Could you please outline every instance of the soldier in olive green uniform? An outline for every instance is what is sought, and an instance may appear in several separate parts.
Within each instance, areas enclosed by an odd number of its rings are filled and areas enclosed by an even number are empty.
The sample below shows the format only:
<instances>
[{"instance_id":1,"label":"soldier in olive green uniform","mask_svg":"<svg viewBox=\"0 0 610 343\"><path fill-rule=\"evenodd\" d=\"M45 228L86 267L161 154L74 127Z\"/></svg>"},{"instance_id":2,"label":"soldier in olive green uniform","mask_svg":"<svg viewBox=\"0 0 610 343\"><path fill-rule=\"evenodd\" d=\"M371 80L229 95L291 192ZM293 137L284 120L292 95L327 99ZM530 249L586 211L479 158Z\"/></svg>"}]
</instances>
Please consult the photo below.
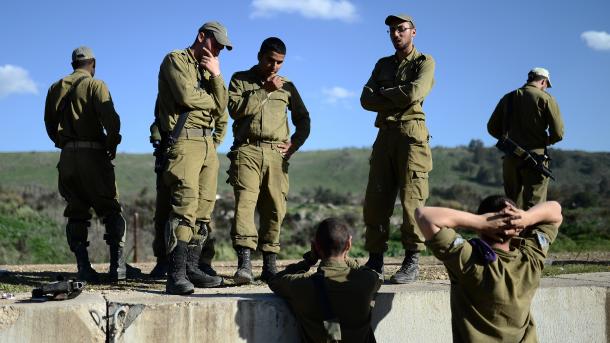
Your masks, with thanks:
<instances>
[{"instance_id":1,"label":"soldier in olive green uniform","mask_svg":"<svg viewBox=\"0 0 610 343\"><path fill-rule=\"evenodd\" d=\"M351 236L346 225L333 217L319 223L311 251L305 255L303 261L289 266L271 278L268 284L272 291L287 301L299 321L302 342L360 342L364 343L375 342L374 334L370 324L374 298L383 281L382 276L366 266L360 268L357 262L348 258L347 254L351 247ZM316 274L307 273L317 262L319 255L322 260ZM329 317L336 319L339 325L328 325Z\"/></svg>"},{"instance_id":2,"label":"soldier in olive green uniform","mask_svg":"<svg viewBox=\"0 0 610 343\"><path fill-rule=\"evenodd\" d=\"M154 221L155 233L153 243L153 253L157 259L157 263L150 274L153 277L163 277L166 275L169 265L165 241L165 229L171 210L171 196L169 187L163 182L164 166L161 165L168 138L167 133L161 132L158 128L156 119L150 127L151 133L150 140L155 150L154 154L156 158L155 166L156 180L156 188L157 194ZM216 195L218 171L219 163L211 164L211 165L202 171L206 174L201 178L206 181L203 187L207 195L213 195L206 198L214 198L205 200L209 204L203 208L208 211L202 215L201 220L207 228L208 235L204 242L199 260L199 268L205 273L212 276L216 276L217 272L213 269L211 265L215 252L213 233L210 223ZM225 114L216 120L213 134L214 144L216 148L220 145L226 134L227 119L228 115Z\"/></svg>"},{"instance_id":3,"label":"soldier in olive green uniform","mask_svg":"<svg viewBox=\"0 0 610 343\"><path fill-rule=\"evenodd\" d=\"M477 215L447 208L424 207L417 210L416 214L419 225L427 240L426 244L445 265L451 280L451 292L450 296L453 342L537 342L535 326L530 310L531 303L539 284L550 244L555 240L562 220L561 207L557 202L543 202L525 211L517 209L509 199L503 196L491 196L482 201ZM479 233L479 237L467 241L452 228L456 227L473 230Z\"/></svg>"},{"instance_id":4,"label":"soldier in olive green uniform","mask_svg":"<svg viewBox=\"0 0 610 343\"><path fill-rule=\"evenodd\" d=\"M554 98L544 90L551 87L550 76L548 70L541 68L534 68L528 74L527 83L521 88L507 94L502 98L496 107L488 123L488 130L491 135L498 139L506 135L524 149L537 156L547 156L547 146L563 140L564 128L562 117L558 106ZM515 156L506 155L503 161L503 170L504 186L506 195L521 207L527 209L538 203L546 201L549 178L537 171L526 166L523 160ZM548 157L543 163L548 167Z\"/></svg>"},{"instance_id":5,"label":"soldier in olive green uniform","mask_svg":"<svg viewBox=\"0 0 610 343\"><path fill-rule=\"evenodd\" d=\"M365 248L370 255L367 265L383 274L383 254L386 249L389 236L389 220L393 212L397 193L399 193L403 212L403 222L401 227L402 243L405 250L405 258L401 268L390 280L395 283L405 283L415 281L418 276L419 252L425 249L422 238L413 215L415 208L423 206L428 196L428 173L432 168L431 151L429 145L429 133L425 123L425 115L422 108L423 102L433 86L435 63L431 56L420 53L413 45L413 39L416 34L415 24L409 15L389 15L385 21L389 28L390 37L396 50L394 55L382 58L377 62L370 78L364 88L360 99L363 108L377 113L375 124L379 129L370 160L370 170L363 211L366 228L365 239Z\"/></svg>"},{"instance_id":6,"label":"soldier in olive green uniform","mask_svg":"<svg viewBox=\"0 0 610 343\"><path fill-rule=\"evenodd\" d=\"M294 84L283 77L276 75L285 59L286 47L280 39L272 37L263 41L258 56L259 63L249 70L235 73L231 80L229 88L229 115L234 119L233 130L235 141L229 156L231 160L228 182L233 186L235 195L235 214L231 232L234 247L238 255L238 269L235 275L235 280L238 284L251 282L253 278L250 257L251 250L259 248L263 253L264 260L262 278L266 279L276 272L275 262L276 256L280 249L280 228L286 212L286 198L289 186L288 179L288 159L305 141L309 134L310 128L309 114ZM287 114L287 110L291 110L291 117L296 129L295 133L290 137ZM257 208L260 215L260 240L254 221L254 215Z\"/></svg>"},{"instance_id":7,"label":"soldier in olive green uniform","mask_svg":"<svg viewBox=\"0 0 610 343\"><path fill-rule=\"evenodd\" d=\"M188 48L171 52L164 59L159 70L158 92L155 115L161 132L167 132L169 136L177 138L175 143L169 147L167 154L168 161L163 177L164 182L170 190L171 210L166 230L167 251L169 255L169 270L166 291L172 294L188 294L193 292L193 284L198 287L213 287L222 284L222 278L205 274L197 266L203 243L207 235L209 216L214 204L216 193L215 172L218 168L215 138L212 133L217 121L226 121L227 90L220 72L218 56L222 48L233 49L223 25L217 22L208 22L201 27L193 44ZM176 127L180 117L186 115L186 120L182 128ZM216 132L216 138L224 133Z\"/></svg>"},{"instance_id":8,"label":"soldier in olive green uniform","mask_svg":"<svg viewBox=\"0 0 610 343\"><path fill-rule=\"evenodd\" d=\"M60 160L58 165L60 193L68 203L64 213L68 220L66 231L69 246L76 256L79 279L94 282L100 277L90 264L87 249L89 243L87 239L91 216L90 209L94 209L98 217L102 218L106 229L104 237L110 249L110 262L109 277L114 281L125 279L127 273L123 250L125 239L126 223L123 217L115 181L114 166L111 161L115 158L117 146L121 141L119 117L114 108L112 99L104 81L94 79L96 61L90 47L79 47L72 52L72 64L74 72L55 83L49 88L45 106L45 125L49 137L61 151Z\"/></svg>"}]
</instances>

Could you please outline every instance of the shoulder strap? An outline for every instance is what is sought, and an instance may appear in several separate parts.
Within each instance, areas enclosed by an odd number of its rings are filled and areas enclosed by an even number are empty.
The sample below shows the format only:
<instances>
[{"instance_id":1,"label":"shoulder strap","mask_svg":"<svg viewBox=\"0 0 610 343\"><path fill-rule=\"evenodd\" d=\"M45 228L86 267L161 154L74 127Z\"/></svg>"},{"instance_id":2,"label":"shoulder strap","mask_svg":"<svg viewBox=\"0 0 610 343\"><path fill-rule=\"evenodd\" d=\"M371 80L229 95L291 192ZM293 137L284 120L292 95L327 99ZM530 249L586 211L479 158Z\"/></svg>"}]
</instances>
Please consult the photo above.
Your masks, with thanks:
<instances>
[{"instance_id":1,"label":"shoulder strap","mask_svg":"<svg viewBox=\"0 0 610 343\"><path fill-rule=\"evenodd\" d=\"M341 330L339 321L332 308L326 287L324 272L320 267L317 272L312 277L323 313L324 318L323 323L326 333L332 342L341 341Z\"/></svg>"},{"instance_id":2,"label":"shoulder strap","mask_svg":"<svg viewBox=\"0 0 610 343\"><path fill-rule=\"evenodd\" d=\"M68 91L60 101L58 107L58 112L61 113L65 110L69 103L71 103L74 91L76 88L81 82L82 81L88 77L86 76L82 76L73 83Z\"/></svg>"}]
</instances>

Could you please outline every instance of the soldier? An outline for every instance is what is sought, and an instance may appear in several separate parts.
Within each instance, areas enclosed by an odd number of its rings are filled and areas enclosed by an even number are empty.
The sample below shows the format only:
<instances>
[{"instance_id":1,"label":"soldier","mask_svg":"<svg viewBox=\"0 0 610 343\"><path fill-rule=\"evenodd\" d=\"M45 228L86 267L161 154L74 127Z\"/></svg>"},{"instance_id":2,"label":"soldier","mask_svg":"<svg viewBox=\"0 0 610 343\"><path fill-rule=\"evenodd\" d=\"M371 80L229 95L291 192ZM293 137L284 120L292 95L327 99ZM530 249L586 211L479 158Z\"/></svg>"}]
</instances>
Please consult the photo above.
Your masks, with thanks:
<instances>
[{"instance_id":1,"label":"soldier","mask_svg":"<svg viewBox=\"0 0 610 343\"><path fill-rule=\"evenodd\" d=\"M264 263L261 277L264 281L276 272L276 256L280 249L279 237L281 225L286 212L286 198L288 191L288 159L305 141L309 134L310 128L309 114L294 84L284 77L277 75L284 61L287 46L278 38L271 37L264 40L258 54L258 64L248 70L235 73L232 77L229 88L229 113L233 121L234 144L228 155L231 161L228 182L234 187L235 201L235 214L231 231L231 235L238 257L238 268L235 274L235 282L239 284L250 283L253 278L250 256L252 250L259 248L263 253ZM290 137L287 114L287 109L291 110L291 118L296 129L294 134ZM260 242L254 221L255 208L260 215Z\"/></svg>"},{"instance_id":2,"label":"soldier","mask_svg":"<svg viewBox=\"0 0 610 343\"><path fill-rule=\"evenodd\" d=\"M110 254L109 276L111 281L124 280L128 274L132 274L132 269L128 272L124 254L126 223L123 217L115 181L114 166L111 161L115 158L117 146L121 141L119 116L116 112L108 89L104 81L92 78L95 74L96 60L91 48L82 46L74 50L72 54L73 73L56 82L49 88L45 106L45 125L49 137L61 151L58 167L59 175L59 192L68 203L63 215L68 218L66 233L69 246L76 256L79 279L94 282L99 281L99 275L91 266L87 249L89 243L87 239L92 207L105 225L106 232L104 238L109 246ZM139 270L133 270L136 274Z\"/></svg>"},{"instance_id":3,"label":"soldier","mask_svg":"<svg viewBox=\"0 0 610 343\"><path fill-rule=\"evenodd\" d=\"M549 162L547 147L562 140L564 132L563 120L558 106L554 98L544 90L551 87L550 76L548 70L541 68L534 68L529 72L527 81L524 86L505 95L499 102L489 120L487 127L490 134L497 139L507 136L524 149L528 151L548 168ZM549 178L532 168L527 167L521 158L507 154L503 160L503 171L504 187L506 195L524 209L528 209L538 203L546 201Z\"/></svg>"},{"instance_id":4,"label":"soldier","mask_svg":"<svg viewBox=\"0 0 610 343\"><path fill-rule=\"evenodd\" d=\"M392 214L397 193L399 193L403 212L403 222L401 226L402 244L405 250L405 257L401 267L391 278L392 283L408 283L416 280L419 274L418 264L420 251L425 249L422 237L414 218L414 209L424 205L429 193L428 186L428 173L432 168L431 151L429 145L429 133L425 123L425 115L422 108L424 99L432 88L435 65L433 58L429 55L420 53L413 44L413 40L416 35L415 23L410 16L403 14L387 16L385 23L389 28L390 37L396 51L394 55L382 58L377 62L370 78L364 88L360 99L362 107L367 110L377 112L375 124L379 131L373 147L370 163L370 169L363 210L364 220L366 226L365 241L365 248L370 254L366 265L383 274L383 257L389 237L389 219Z\"/></svg>"},{"instance_id":5,"label":"soldier","mask_svg":"<svg viewBox=\"0 0 610 343\"><path fill-rule=\"evenodd\" d=\"M288 267L271 278L268 284L272 291L286 300L299 319L302 342L375 342L374 334L370 324L374 298L383 281L382 276L366 266L359 267L357 261L347 258L352 242L352 237L346 225L335 218L327 218L319 224L312 245L311 252L304 255L304 260ZM318 256L322 260L316 274L305 274L318 262Z\"/></svg>"},{"instance_id":6,"label":"soldier","mask_svg":"<svg viewBox=\"0 0 610 343\"><path fill-rule=\"evenodd\" d=\"M171 203L171 211L166 228L166 241L169 258L169 267L166 291L171 294L191 294L194 290L193 286L202 287L215 287L222 283L222 277L208 275L197 268L203 242L207 238L209 217L215 201L218 164L216 146L223 132L212 132L217 122L226 121L227 90L221 75L218 56L223 48L232 49L225 27L217 22L209 22L201 26L193 44L184 50L176 50L165 56L160 68L159 75L156 117L158 121L160 131L168 133L169 147L167 153L167 165L164 169L163 180L170 191Z\"/></svg>"},{"instance_id":7,"label":"soldier","mask_svg":"<svg viewBox=\"0 0 610 343\"><path fill-rule=\"evenodd\" d=\"M482 201L476 215L447 208L424 207L416 210L417 221L426 239L426 244L445 265L451 280L451 303L453 342L537 342L535 326L530 310L531 303L539 284L550 244L555 240L562 220L561 207L558 202L543 202L525 211L516 208L514 202L504 196L491 196ZM473 230L480 236L467 241L454 231L456 227Z\"/></svg>"},{"instance_id":8,"label":"soldier","mask_svg":"<svg viewBox=\"0 0 610 343\"><path fill-rule=\"evenodd\" d=\"M153 243L153 252L157 260L156 264L149 275L156 278L165 277L169 267L169 263L165 243L165 229L171 210L171 201L170 191L163 181L163 176L164 168L163 164L167 141L168 137L167 133L159 131L156 119L150 127L151 134L150 141L154 148L156 181L156 191L157 191L154 223L155 233ZM211 165L203 171L206 175L202 179L209 183L203 186L209 196L206 201L212 201L211 205L205 207L206 213L203 214L202 219L206 226L208 233L208 238L204 241L199 261L199 267L206 275L217 276L217 272L213 269L211 264L215 254L215 250L212 226L210 225L212 212L214 207L217 184L218 168L220 164L216 163ZM228 114L223 115L218 118L215 122L213 137L215 149L221 144L226 132Z\"/></svg>"}]
</instances>

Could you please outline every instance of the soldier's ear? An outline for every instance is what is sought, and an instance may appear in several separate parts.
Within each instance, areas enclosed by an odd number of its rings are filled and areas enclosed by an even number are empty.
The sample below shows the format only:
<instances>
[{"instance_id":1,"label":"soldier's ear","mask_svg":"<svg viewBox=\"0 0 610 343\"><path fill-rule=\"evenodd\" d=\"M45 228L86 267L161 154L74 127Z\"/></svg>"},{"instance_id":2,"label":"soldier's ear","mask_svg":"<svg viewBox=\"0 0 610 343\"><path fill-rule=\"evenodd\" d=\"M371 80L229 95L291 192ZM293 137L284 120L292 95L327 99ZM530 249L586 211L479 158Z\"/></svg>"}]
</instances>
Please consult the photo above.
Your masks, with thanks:
<instances>
[{"instance_id":1,"label":"soldier's ear","mask_svg":"<svg viewBox=\"0 0 610 343\"><path fill-rule=\"evenodd\" d=\"M203 43L203 42L205 38L205 34L202 30L201 32L199 32L197 36L197 40L199 43Z\"/></svg>"}]
</instances>

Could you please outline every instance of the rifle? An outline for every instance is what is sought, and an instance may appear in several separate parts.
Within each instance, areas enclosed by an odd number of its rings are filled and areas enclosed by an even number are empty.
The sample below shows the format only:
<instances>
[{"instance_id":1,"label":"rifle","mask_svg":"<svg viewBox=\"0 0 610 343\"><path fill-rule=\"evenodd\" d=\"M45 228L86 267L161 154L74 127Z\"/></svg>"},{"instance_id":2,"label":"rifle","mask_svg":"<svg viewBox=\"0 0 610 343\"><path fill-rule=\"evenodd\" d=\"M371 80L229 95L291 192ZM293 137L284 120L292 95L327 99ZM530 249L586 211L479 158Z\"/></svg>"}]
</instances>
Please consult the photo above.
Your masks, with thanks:
<instances>
[{"instance_id":1,"label":"rifle","mask_svg":"<svg viewBox=\"0 0 610 343\"><path fill-rule=\"evenodd\" d=\"M507 155L514 156L522 160L526 166L539 172L543 175L552 179L552 180L556 180L555 179L550 169L546 167L543 163L545 160L549 159L547 155L539 155L524 149L511 139L507 136L503 136L497 141L496 147Z\"/></svg>"},{"instance_id":2,"label":"rifle","mask_svg":"<svg viewBox=\"0 0 610 343\"><path fill-rule=\"evenodd\" d=\"M45 301L48 300L60 300L73 299L81 293L86 283L85 281L71 280L65 280L60 276L57 281L46 284L32 290L32 299Z\"/></svg>"},{"instance_id":3,"label":"rifle","mask_svg":"<svg viewBox=\"0 0 610 343\"><path fill-rule=\"evenodd\" d=\"M180 114L176 123L173 129L168 136L166 140L162 139L162 140L158 146L155 146L155 150L153 154L156 157L155 162L155 172L158 173L163 171L166 169L168 161L168 154L171 147L175 144L179 137L188 117L189 112L185 111Z\"/></svg>"}]
</instances>

